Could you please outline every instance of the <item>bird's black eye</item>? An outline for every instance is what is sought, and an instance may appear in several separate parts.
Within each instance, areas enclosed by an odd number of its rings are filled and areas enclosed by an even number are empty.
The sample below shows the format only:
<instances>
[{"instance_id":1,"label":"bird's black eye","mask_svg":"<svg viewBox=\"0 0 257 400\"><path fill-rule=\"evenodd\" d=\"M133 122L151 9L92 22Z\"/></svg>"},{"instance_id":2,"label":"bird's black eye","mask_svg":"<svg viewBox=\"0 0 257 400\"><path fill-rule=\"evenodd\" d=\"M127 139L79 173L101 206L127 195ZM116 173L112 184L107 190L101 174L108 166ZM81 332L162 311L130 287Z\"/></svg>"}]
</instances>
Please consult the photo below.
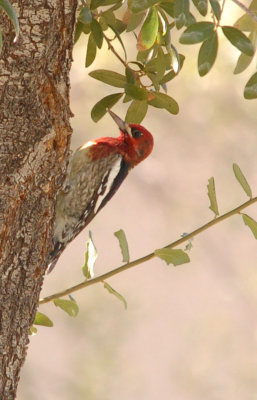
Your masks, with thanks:
<instances>
[{"instance_id":1,"label":"bird's black eye","mask_svg":"<svg viewBox=\"0 0 257 400\"><path fill-rule=\"evenodd\" d=\"M133 138L135 138L135 139L140 137L141 135L142 137L142 132L140 131L136 128L132 128L131 131L131 135L132 133Z\"/></svg>"}]
</instances>

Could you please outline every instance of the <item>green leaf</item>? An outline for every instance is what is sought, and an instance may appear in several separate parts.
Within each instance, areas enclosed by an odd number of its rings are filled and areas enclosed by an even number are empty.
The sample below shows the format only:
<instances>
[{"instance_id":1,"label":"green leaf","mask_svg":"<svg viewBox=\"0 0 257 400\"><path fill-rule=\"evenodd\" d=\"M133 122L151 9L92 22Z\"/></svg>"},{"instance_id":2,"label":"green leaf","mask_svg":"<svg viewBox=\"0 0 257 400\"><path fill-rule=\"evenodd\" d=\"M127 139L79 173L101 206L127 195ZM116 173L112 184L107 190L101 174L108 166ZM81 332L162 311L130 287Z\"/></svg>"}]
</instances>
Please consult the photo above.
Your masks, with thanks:
<instances>
[{"instance_id":1,"label":"green leaf","mask_svg":"<svg viewBox=\"0 0 257 400\"><path fill-rule=\"evenodd\" d=\"M247 56L246 54L242 53L241 53L238 59L234 72L232 73L237 74L238 74L244 71L250 64L254 56ZM255 50L256 50L257 38L257 30L253 30L249 35L249 41L250 39L252 43Z\"/></svg>"},{"instance_id":2,"label":"green leaf","mask_svg":"<svg viewBox=\"0 0 257 400\"><path fill-rule=\"evenodd\" d=\"M120 230L114 233L114 234L117 238L119 241L119 243L121 250L123 258L123 262L128 263L130 259L129 252L128 244L127 241L125 233L121 228Z\"/></svg>"},{"instance_id":3,"label":"green leaf","mask_svg":"<svg viewBox=\"0 0 257 400\"><path fill-rule=\"evenodd\" d=\"M74 37L74 44L78 41L83 31L82 26L83 28L83 23L82 23L78 21L76 24L75 28Z\"/></svg>"},{"instance_id":4,"label":"green leaf","mask_svg":"<svg viewBox=\"0 0 257 400\"><path fill-rule=\"evenodd\" d=\"M158 29L159 23L157 11L155 7L150 8L150 9L144 22L138 37L137 43L137 47L138 51L143 51L148 49L152 47L156 40Z\"/></svg>"},{"instance_id":5,"label":"green leaf","mask_svg":"<svg viewBox=\"0 0 257 400\"><path fill-rule=\"evenodd\" d=\"M233 163L233 170L236 178L240 184L247 195L248 196L251 198L252 198L252 192L250 187L246 179L239 166L235 163Z\"/></svg>"},{"instance_id":6,"label":"green leaf","mask_svg":"<svg viewBox=\"0 0 257 400\"><path fill-rule=\"evenodd\" d=\"M171 44L168 50L170 55L171 55L171 65L175 74L177 74L181 68L180 63L180 57L178 52L175 47Z\"/></svg>"},{"instance_id":7,"label":"green leaf","mask_svg":"<svg viewBox=\"0 0 257 400\"><path fill-rule=\"evenodd\" d=\"M125 95L123 99L123 103L127 103L133 100L132 99L132 98L126 94Z\"/></svg>"},{"instance_id":8,"label":"green leaf","mask_svg":"<svg viewBox=\"0 0 257 400\"><path fill-rule=\"evenodd\" d=\"M118 34L120 34L126 30L126 24L122 21L118 19L116 19L114 28L115 28L116 31L120 33Z\"/></svg>"},{"instance_id":9,"label":"green leaf","mask_svg":"<svg viewBox=\"0 0 257 400\"><path fill-rule=\"evenodd\" d=\"M136 29L140 24L145 15L145 12L140 12L142 13L131 13L131 15L128 22L126 29L127 32L130 32Z\"/></svg>"},{"instance_id":10,"label":"green leaf","mask_svg":"<svg viewBox=\"0 0 257 400\"><path fill-rule=\"evenodd\" d=\"M89 230L89 238L86 244L85 260L84 264L82 268L82 271L86 279L90 279L94 277L94 265L96 260L98 256L97 250L95 246L93 241L91 232Z\"/></svg>"},{"instance_id":11,"label":"green leaf","mask_svg":"<svg viewBox=\"0 0 257 400\"><path fill-rule=\"evenodd\" d=\"M165 73L166 69L166 64L165 62L166 58L164 53L161 47L160 48L159 46L157 55L156 72L156 78L158 81L162 79Z\"/></svg>"},{"instance_id":12,"label":"green leaf","mask_svg":"<svg viewBox=\"0 0 257 400\"><path fill-rule=\"evenodd\" d=\"M184 63L185 57L183 54L179 54L179 57L180 61L179 63L180 67L180 71L182 68Z\"/></svg>"},{"instance_id":13,"label":"green leaf","mask_svg":"<svg viewBox=\"0 0 257 400\"><path fill-rule=\"evenodd\" d=\"M103 32L107 30L108 28L108 26L105 19L104 19L102 15L101 15L99 19L99 23Z\"/></svg>"},{"instance_id":14,"label":"green leaf","mask_svg":"<svg viewBox=\"0 0 257 400\"><path fill-rule=\"evenodd\" d=\"M101 26L97 20L93 18L90 24L91 30L96 43L97 47L100 48L102 47L103 39L103 32Z\"/></svg>"},{"instance_id":15,"label":"green leaf","mask_svg":"<svg viewBox=\"0 0 257 400\"><path fill-rule=\"evenodd\" d=\"M221 8L218 0L209 0L212 8L212 10L218 22L220 20L221 14Z\"/></svg>"},{"instance_id":16,"label":"green leaf","mask_svg":"<svg viewBox=\"0 0 257 400\"><path fill-rule=\"evenodd\" d=\"M159 83L162 85L165 84L176 77L178 75L172 70L170 71L165 75L164 76L160 81Z\"/></svg>"},{"instance_id":17,"label":"green leaf","mask_svg":"<svg viewBox=\"0 0 257 400\"><path fill-rule=\"evenodd\" d=\"M243 53L241 53L239 57L235 68L233 72L234 74L238 74L243 72L250 64L253 58L253 56L250 57Z\"/></svg>"},{"instance_id":18,"label":"green leaf","mask_svg":"<svg viewBox=\"0 0 257 400\"><path fill-rule=\"evenodd\" d=\"M90 24L83 24L82 22L78 21L76 24L75 28L74 39L74 43L76 43L80 37L82 33L87 34L89 34L91 31Z\"/></svg>"},{"instance_id":19,"label":"green leaf","mask_svg":"<svg viewBox=\"0 0 257 400\"><path fill-rule=\"evenodd\" d=\"M117 0L92 0L90 4L90 8L93 10L95 10L97 7L102 6L106 6L118 3L120 2Z\"/></svg>"},{"instance_id":20,"label":"green leaf","mask_svg":"<svg viewBox=\"0 0 257 400\"><path fill-rule=\"evenodd\" d=\"M38 325L46 326L48 327L52 327L53 325L53 323L49 317L48 317L44 314L38 311L36 314L33 324Z\"/></svg>"},{"instance_id":21,"label":"green leaf","mask_svg":"<svg viewBox=\"0 0 257 400\"><path fill-rule=\"evenodd\" d=\"M137 61L144 64L150 61L154 54L153 48L151 49L150 49L143 51L138 52L137 57Z\"/></svg>"},{"instance_id":22,"label":"green leaf","mask_svg":"<svg viewBox=\"0 0 257 400\"><path fill-rule=\"evenodd\" d=\"M102 4L103 0L92 0L90 3L90 8L93 10L100 6Z\"/></svg>"},{"instance_id":23,"label":"green leaf","mask_svg":"<svg viewBox=\"0 0 257 400\"><path fill-rule=\"evenodd\" d=\"M215 213L215 216L219 215L218 206L216 196L215 185L214 178L212 177L208 180L209 184L207 186L208 192L208 196L210 200L210 204L211 203L209 208Z\"/></svg>"},{"instance_id":24,"label":"green leaf","mask_svg":"<svg viewBox=\"0 0 257 400\"><path fill-rule=\"evenodd\" d=\"M76 302L71 300L67 300L59 298L54 300L54 303L56 307L59 307L64 311L70 316L72 317L76 317L79 311L79 308Z\"/></svg>"},{"instance_id":25,"label":"green leaf","mask_svg":"<svg viewBox=\"0 0 257 400\"><path fill-rule=\"evenodd\" d=\"M155 74L157 80L160 80L164 75L166 68L166 57L161 47L159 47L157 57L153 59L146 64L145 68L145 72L151 72Z\"/></svg>"},{"instance_id":26,"label":"green leaf","mask_svg":"<svg viewBox=\"0 0 257 400\"><path fill-rule=\"evenodd\" d=\"M158 30L157 43L160 45L162 45L162 41L165 36L167 35L168 31L170 31L169 22L164 11L163 12L162 8L158 7L159 28Z\"/></svg>"},{"instance_id":27,"label":"green leaf","mask_svg":"<svg viewBox=\"0 0 257 400\"><path fill-rule=\"evenodd\" d=\"M254 30L256 26L256 23L251 16L252 15L246 14L245 14L239 18L234 24L234 27L240 30L241 31L250 32Z\"/></svg>"},{"instance_id":28,"label":"green leaf","mask_svg":"<svg viewBox=\"0 0 257 400\"><path fill-rule=\"evenodd\" d=\"M135 74L131 68L127 67L126 67L125 71L127 82L127 83L134 84L135 82Z\"/></svg>"},{"instance_id":29,"label":"green leaf","mask_svg":"<svg viewBox=\"0 0 257 400\"><path fill-rule=\"evenodd\" d=\"M104 282L104 289L105 287L108 291L108 292L112 294L121 301L123 302L125 309L127 309L127 303L124 297L114 289L106 282Z\"/></svg>"},{"instance_id":30,"label":"green leaf","mask_svg":"<svg viewBox=\"0 0 257 400\"><path fill-rule=\"evenodd\" d=\"M154 88L155 92L159 92L160 90L160 85L158 81L157 76L155 73L147 73L148 78L150 79ZM150 93L149 97L149 101L152 97L152 96Z\"/></svg>"},{"instance_id":31,"label":"green leaf","mask_svg":"<svg viewBox=\"0 0 257 400\"><path fill-rule=\"evenodd\" d=\"M203 21L202 22L198 22L189 26L183 33L179 39L180 43L185 44L192 44L199 43L205 40L213 33L215 25L211 22L207 22Z\"/></svg>"},{"instance_id":32,"label":"green leaf","mask_svg":"<svg viewBox=\"0 0 257 400\"><path fill-rule=\"evenodd\" d=\"M82 24L82 30L85 35L86 33L86 35L91 33L91 25L89 24Z\"/></svg>"},{"instance_id":33,"label":"green leaf","mask_svg":"<svg viewBox=\"0 0 257 400\"><path fill-rule=\"evenodd\" d=\"M257 97L257 72L252 75L252 76L248 81L245 87L244 92L244 97L247 99L256 99Z\"/></svg>"},{"instance_id":34,"label":"green leaf","mask_svg":"<svg viewBox=\"0 0 257 400\"><path fill-rule=\"evenodd\" d=\"M111 26L115 26L115 20L116 22L115 14L113 12L109 11L101 13L101 17L104 18L105 21L107 25Z\"/></svg>"},{"instance_id":35,"label":"green leaf","mask_svg":"<svg viewBox=\"0 0 257 400\"><path fill-rule=\"evenodd\" d=\"M96 103L92 109L91 113L91 117L94 122L98 122L106 113L107 112L107 108L112 108L120 99L123 95L123 93L116 93L107 96L103 98L98 102Z\"/></svg>"},{"instance_id":36,"label":"green leaf","mask_svg":"<svg viewBox=\"0 0 257 400\"><path fill-rule=\"evenodd\" d=\"M138 13L145 10L149 8L160 1L156 0L133 0L129 3L129 7L133 13Z\"/></svg>"},{"instance_id":37,"label":"green leaf","mask_svg":"<svg viewBox=\"0 0 257 400\"><path fill-rule=\"evenodd\" d=\"M256 30L257 25L255 20L254 20L250 14L246 13L235 22L234 26L239 29L243 31L247 31L248 32ZM248 8L251 11L256 15L257 13L257 0L252 0L252 1Z\"/></svg>"},{"instance_id":38,"label":"green leaf","mask_svg":"<svg viewBox=\"0 0 257 400\"><path fill-rule=\"evenodd\" d=\"M249 10L255 12L257 12L257 0L252 0L251 4L249 6Z\"/></svg>"},{"instance_id":39,"label":"green leaf","mask_svg":"<svg viewBox=\"0 0 257 400\"><path fill-rule=\"evenodd\" d=\"M144 68L145 71L148 72L156 72L159 70L160 66L159 67L160 61L159 59L157 55L157 57L150 59L151 60L147 62ZM161 55L162 61L163 65L164 63L165 69L170 69L170 65L171 61L169 54L165 54L163 58L163 54ZM162 54L163 52L161 48ZM159 54L161 54L160 52ZM161 68L163 68L162 66Z\"/></svg>"},{"instance_id":40,"label":"green leaf","mask_svg":"<svg viewBox=\"0 0 257 400\"><path fill-rule=\"evenodd\" d=\"M154 251L155 255L162 259L169 265L169 264L173 264L174 266L179 265L190 262L190 259L187 253L186 253L181 249L161 248L163 249L158 249Z\"/></svg>"},{"instance_id":41,"label":"green leaf","mask_svg":"<svg viewBox=\"0 0 257 400\"><path fill-rule=\"evenodd\" d=\"M177 29L179 29L183 27L186 23L189 15L189 0L175 0L174 5L174 13L176 24Z\"/></svg>"},{"instance_id":42,"label":"green leaf","mask_svg":"<svg viewBox=\"0 0 257 400\"><path fill-rule=\"evenodd\" d=\"M97 51L96 43L95 42L94 38L92 34L90 34L89 37L88 41L87 50L85 66L88 67L92 64L95 59Z\"/></svg>"},{"instance_id":43,"label":"green leaf","mask_svg":"<svg viewBox=\"0 0 257 400\"><path fill-rule=\"evenodd\" d=\"M242 52L251 57L254 53L254 49L252 44L250 40L239 30L233 27L229 26L222 26L222 30L227 39L231 42L231 44L237 48Z\"/></svg>"},{"instance_id":44,"label":"green leaf","mask_svg":"<svg viewBox=\"0 0 257 400\"><path fill-rule=\"evenodd\" d=\"M179 111L179 107L176 101L171 97L166 94L162 93L151 92L152 95L154 95L154 99L149 100L148 103L149 104L155 107L159 108L163 108L165 109L172 114L176 115Z\"/></svg>"},{"instance_id":45,"label":"green leaf","mask_svg":"<svg viewBox=\"0 0 257 400\"><path fill-rule=\"evenodd\" d=\"M199 53L198 58L198 67L199 75L202 76L206 75L209 72L213 65L216 59L218 47L218 39L216 31L214 31L211 36L202 43Z\"/></svg>"},{"instance_id":46,"label":"green leaf","mask_svg":"<svg viewBox=\"0 0 257 400\"><path fill-rule=\"evenodd\" d=\"M125 76L113 71L112 71L101 69L90 72L89 75L93 78L99 80L105 83L115 87L121 88L125 88L127 81Z\"/></svg>"},{"instance_id":47,"label":"green leaf","mask_svg":"<svg viewBox=\"0 0 257 400\"><path fill-rule=\"evenodd\" d=\"M133 123L140 124L144 118L147 112L148 106L147 102L145 101L133 100L128 109L127 112L125 119L125 121L129 123Z\"/></svg>"},{"instance_id":48,"label":"green leaf","mask_svg":"<svg viewBox=\"0 0 257 400\"><path fill-rule=\"evenodd\" d=\"M240 30L240 31L251 32L256 32L257 28L257 24L256 22L249 13L245 13L234 23L234 27ZM253 14L257 15L257 0L253 0L248 8Z\"/></svg>"},{"instance_id":49,"label":"green leaf","mask_svg":"<svg viewBox=\"0 0 257 400\"><path fill-rule=\"evenodd\" d=\"M29 333L29 335L36 335L37 333L37 328L32 325L30 328Z\"/></svg>"},{"instance_id":50,"label":"green leaf","mask_svg":"<svg viewBox=\"0 0 257 400\"><path fill-rule=\"evenodd\" d=\"M161 2L159 5L167 14L173 18L174 18L174 3L168 2Z\"/></svg>"},{"instance_id":51,"label":"green leaf","mask_svg":"<svg viewBox=\"0 0 257 400\"><path fill-rule=\"evenodd\" d=\"M243 220L245 224L246 225L250 228L256 240L257 238L257 222L249 216L246 214L242 214Z\"/></svg>"},{"instance_id":52,"label":"green leaf","mask_svg":"<svg viewBox=\"0 0 257 400\"><path fill-rule=\"evenodd\" d=\"M166 33L164 37L164 41L166 49L170 58L170 64L173 68L174 72L176 72L177 73L180 67L180 62L179 55L176 49L171 42L171 37L170 28L168 28ZM169 69L171 68L166 68Z\"/></svg>"},{"instance_id":53,"label":"green leaf","mask_svg":"<svg viewBox=\"0 0 257 400\"><path fill-rule=\"evenodd\" d=\"M173 71L175 70L172 70L170 71L165 75L164 76L160 81L159 83L162 84L164 84L175 78L177 75L178 74ZM180 63L180 70L181 70L185 59L184 55L180 54L179 55L180 61L179 65Z\"/></svg>"},{"instance_id":54,"label":"green leaf","mask_svg":"<svg viewBox=\"0 0 257 400\"><path fill-rule=\"evenodd\" d=\"M134 99L139 100L147 100L148 96L148 94L147 90L138 86L131 84L127 84L125 87L125 91L127 95Z\"/></svg>"},{"instance_id":55,"label":"green leaf","mask_svg":"<svg viewBox=\"0 0 257 400\"><path fill-rule=\"evenodd\" d=\"M19 23L16 12L11 3L7 0L0 0L0 6L5 12L8 16L12 22L14 27L15 33L14 43L15 42L16 42L18 38L20 30Z\"/></svg>"},{"instance_id":56,"label":"green leaf","mask_svg":"<svg viewBox=\"0 0 257 400\"><path fill-rule=\"evenodd\" d=\"M196 23L197 22L195 17L194 16L194 15L189 12L186 22L185 26L188 27Z\"/></svg>"},{"instance_id":57,"label":"green leaf","mask_svg":"<svg viewBox=\"0 0 257 400\"><path fill-rule=\"evenodd\" d=\"M90 10L88 6L86 4L81 10L79 15L78 20L84 24L90 24L92 20L92 15Z\"/></svg>"},{"instance_id":58,"label":"green leaf","mask_svg":"<svg viewBox=\"0 0 257 400\"><path fill-rule=\"evenodd\" d=\"M114 3L114 0L111 1L113 2L109 4L114 4L110 9L109 7L109 11L114 11L119 9L123 4L123 0L116 0ZM107 0L105 1L109 2L112 0Z\"/></svg>"},{"instance_id":59,"label":"green leaf","mask_svg":"<svg viewBox=\"0 0 257 400\"><path fill-rule=\"evenodd\" d=\"M207 0L193 0L193 2L195 6L199 12L202 16L206 16L208 9L208 5Z\"/></svg>"}]
</instances>

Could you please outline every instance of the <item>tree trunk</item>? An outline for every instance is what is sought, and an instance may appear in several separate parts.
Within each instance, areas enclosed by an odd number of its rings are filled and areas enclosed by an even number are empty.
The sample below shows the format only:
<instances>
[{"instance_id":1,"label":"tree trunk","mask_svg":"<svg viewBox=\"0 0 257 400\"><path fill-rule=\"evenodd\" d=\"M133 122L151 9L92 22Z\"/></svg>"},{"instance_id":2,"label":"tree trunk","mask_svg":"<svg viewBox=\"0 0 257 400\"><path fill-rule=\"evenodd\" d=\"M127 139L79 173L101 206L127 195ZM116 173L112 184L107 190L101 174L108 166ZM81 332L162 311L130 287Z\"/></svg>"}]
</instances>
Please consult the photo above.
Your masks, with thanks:
<instances>
[{"instance_id":1,"label":"tree trunk","mask_svg":"<svg viewBox=\"0 0 257 400\"><path fill-rule=\"evenodd\" d=\"M0 274L1 278L0 293L0 400L10 400L15 398L21 365L25 360L29 329L34 319L49 254L51 248L52 226L56 193L62 182L65 172L69 150L69 142L71 131L69 120L71 115L69 107L69 74L72 56L73 33L77 0L16 0L13 4L18 14L21 31L17 43L13 43L14 33L11 22L4 13L0 11L0 25L3 31L3 50L0 56L0 187Z\"/></svg>"}]
</instances>

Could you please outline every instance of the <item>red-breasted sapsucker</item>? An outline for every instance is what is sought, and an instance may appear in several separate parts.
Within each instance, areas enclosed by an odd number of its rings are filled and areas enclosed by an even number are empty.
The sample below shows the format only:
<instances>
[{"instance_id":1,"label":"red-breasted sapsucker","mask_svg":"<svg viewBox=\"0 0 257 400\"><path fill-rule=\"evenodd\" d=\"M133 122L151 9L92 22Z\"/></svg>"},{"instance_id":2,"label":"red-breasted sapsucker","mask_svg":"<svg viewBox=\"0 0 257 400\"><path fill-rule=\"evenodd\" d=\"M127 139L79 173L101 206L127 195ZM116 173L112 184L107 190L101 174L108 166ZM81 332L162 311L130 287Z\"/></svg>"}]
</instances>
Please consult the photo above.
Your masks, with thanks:
<instances>
[{"instance_id":1,"label":"red-breasted sapsucker","mask_svg":"<svg viewBox=\"0 0 257 400\"><path fill-rule=\"evenodd\" d=\"M140 125L126 123L110 110L108 110L110 114L120 129L120 135L118 138L110 137L104 137L87 142L78 149L71 158L67 171L67 176L63 186L57 196L56 215L54 226L54 248L50 256L49 265L49 272L53 269L59 257L69 242L73 240L88 224L105 204L107 203L117 190L131 169L147 157L151 152L153 148L153 138L150 132Z\"/></svg>"}]
</instances>

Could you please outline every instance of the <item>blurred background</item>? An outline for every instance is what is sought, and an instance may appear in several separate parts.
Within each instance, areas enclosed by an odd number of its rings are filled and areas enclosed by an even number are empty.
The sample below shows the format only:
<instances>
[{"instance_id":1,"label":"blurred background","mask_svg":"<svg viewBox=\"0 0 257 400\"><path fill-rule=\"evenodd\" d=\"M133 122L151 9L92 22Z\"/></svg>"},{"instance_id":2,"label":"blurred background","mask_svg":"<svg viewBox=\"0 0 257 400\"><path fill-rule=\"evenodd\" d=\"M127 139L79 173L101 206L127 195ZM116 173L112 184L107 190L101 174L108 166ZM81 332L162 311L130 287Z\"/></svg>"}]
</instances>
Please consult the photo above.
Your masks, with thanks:
<instances>
[{"instance_id":1,"label":"blurred background","mask_svg":"<svg viewBox=\"0 0 257 400\"><path fill-rule=\"evenodd\" d=\"M257 393L257 241L238 215L195 237L190 253L191 263L173 267L156 258L108 280L109 284L122 294L128 302L128 309L99 284L73 294L81 309L75 320L50 303L39 308L54 321L54 328L38 327L38 335L31 337L26 363L23 369L18 394L18 400L57 400L84 399L97 400L130 399L151 400L160 399L199 400L256 400ZM241 75L232 75L239 52L221 35L222 42L214 68L204 79L197 74L197 57L199 46L180 46L179 50L187 56L180 76L169 84L168 91L180 104L180 113L176 117L152 107L143 123L154 135L155 145L152 155L132 171L115 196L90 225L99 256L94 270L97 276L122 264L119 244L113 233L121 228L126 232L132 260L176 240L185 232L190 232L213 218L214 214L210 211L206 185L210 177L214 175L219 209L221 214L246 201L246 196L234 177L232 163L238 163L256 195L257 147L257 121L256 102L243 100L243 87L255 69L253 65ZM96 124L90 118L90 110L100 98L117 90L89 77L84 65L87 40L81 39L75 47L71 79L71 108L75 116L71 121L74 131L72 142L73 150L89 139L104 136L117 136L117 129L110 117L106 116ZM81 270L88 233L87 229L66 249L53 272L45 280L42 297L79 283L83 280ZM101 68L122 70L105 46L90 70ZM222 23L233 23L242 12L229 1ZM127 105L119 104L112 109L124 118ZM257 205L244 212L257 219ZM133 52L132 34L127 34L129 50Z\"/></svg>"}]
</instances>

